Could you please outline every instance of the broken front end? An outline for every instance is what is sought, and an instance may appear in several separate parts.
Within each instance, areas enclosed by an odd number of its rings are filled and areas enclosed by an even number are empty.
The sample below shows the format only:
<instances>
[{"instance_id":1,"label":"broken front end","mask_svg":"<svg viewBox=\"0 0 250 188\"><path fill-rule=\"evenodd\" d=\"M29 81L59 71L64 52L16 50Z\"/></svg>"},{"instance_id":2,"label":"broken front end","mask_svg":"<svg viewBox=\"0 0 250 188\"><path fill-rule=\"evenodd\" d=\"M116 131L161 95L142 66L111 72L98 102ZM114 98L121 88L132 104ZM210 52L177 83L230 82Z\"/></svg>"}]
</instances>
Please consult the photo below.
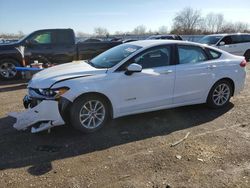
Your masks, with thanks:
<instances>
[{"instance_id":1,"label":"broken front end","mask_svg":"<svg viewBox=\"0 0 250 188\"><path fill-rule=\"evenodd\" d=\"M71 102L65 98L61 97L63 94L69 90L69 88L47 89L38 89L28 88L28 95L25 96L23 100L23 105L27 110L23 112L15 112L9 113L9 116L16 118L16 123L12 126L18 130L25 130L31 127L31 133L35 133L50 129L51 128L57 126L64 125L67 120L65 120L69 113L69 109Z\"/></svg>"}]
</instances>

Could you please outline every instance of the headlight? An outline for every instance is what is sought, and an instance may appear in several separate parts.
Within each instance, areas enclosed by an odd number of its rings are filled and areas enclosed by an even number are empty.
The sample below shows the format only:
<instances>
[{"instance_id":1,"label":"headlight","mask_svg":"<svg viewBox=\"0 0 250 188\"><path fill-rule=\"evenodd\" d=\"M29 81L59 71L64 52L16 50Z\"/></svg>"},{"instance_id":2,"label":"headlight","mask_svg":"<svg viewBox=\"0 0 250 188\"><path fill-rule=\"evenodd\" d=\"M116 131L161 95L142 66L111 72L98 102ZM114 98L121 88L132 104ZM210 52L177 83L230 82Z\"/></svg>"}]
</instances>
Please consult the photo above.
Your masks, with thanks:
<instances>
[{"instance_id":1,"label":"headlight","mask_svg":"<svg viewBox=\"0 0 250 188\"><path fill-rule=\"evenodd\" d=\"M62 95L68 91L70 89L67 87L61 87L63 88L49 89L38 89L40 95L45 96L47 98L52 98L57 99Z\"/></svg>"}]
</instances>

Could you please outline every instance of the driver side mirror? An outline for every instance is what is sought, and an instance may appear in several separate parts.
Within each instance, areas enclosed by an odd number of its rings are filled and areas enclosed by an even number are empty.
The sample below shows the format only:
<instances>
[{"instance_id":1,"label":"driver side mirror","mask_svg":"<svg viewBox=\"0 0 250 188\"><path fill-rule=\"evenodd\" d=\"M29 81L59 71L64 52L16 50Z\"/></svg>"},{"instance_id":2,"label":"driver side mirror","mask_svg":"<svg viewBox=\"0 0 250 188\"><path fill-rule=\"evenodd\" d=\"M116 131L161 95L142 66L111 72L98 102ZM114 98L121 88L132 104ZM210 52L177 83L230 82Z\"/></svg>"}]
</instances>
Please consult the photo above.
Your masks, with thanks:
<instances>
[{"instance_id":1,"label":"driver side mirror","mask_svg":"<svg viewBox=\"0 0 250 188\"><path fill-rule=\"evenodd\" d=\"M31 46L32 44L31 40L27 39L25 42L26 46Z\"/></svg>"},{"instance_id":2,"label":"driver side mirror","mask_svg":"<svg viewBox=\"0 0 250 188\"><path fill-rule=\"evenodd\" d=\"M127 68L125 72L126 75L131 75L136 72L141 72L142 70L142 66L138 64L134 63L130 64Z\"/></svg>"},{"instance_id":3,"label":"driver side mirror","mask_svg":"<svg viewBox=\"0 0 250 188\"><path fill-rule=\"evenodd\" d=\"M222 40L219 44L219 46L224 46L225 44L224 40L223 42Z\"/></svg>"}]
</instances>

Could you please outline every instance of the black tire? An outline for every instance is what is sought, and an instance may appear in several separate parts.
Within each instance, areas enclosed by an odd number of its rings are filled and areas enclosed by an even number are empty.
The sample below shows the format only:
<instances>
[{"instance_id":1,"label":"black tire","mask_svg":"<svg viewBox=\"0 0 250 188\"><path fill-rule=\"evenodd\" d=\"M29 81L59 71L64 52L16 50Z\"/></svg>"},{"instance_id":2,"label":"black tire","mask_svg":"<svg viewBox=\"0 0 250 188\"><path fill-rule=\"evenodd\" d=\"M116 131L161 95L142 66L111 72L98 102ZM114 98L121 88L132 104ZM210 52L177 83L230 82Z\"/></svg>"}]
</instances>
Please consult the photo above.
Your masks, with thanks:
<instances>
[{"instance_id":1,"label":"black tire","mask_svg":"<svg viewBox=\"0 0 250 188\"><path fill-rule=\"evenodd\" d=\"M244 55L245 58L247 62L250 62L250 50L247 50Z\"/></svg>"},{"instance_id":2,"label":"black tire","mask_svg":"<svg viewBox=\"0 0 250 188\"><path fill-rule=\"evenodd\" d=\"M0 79L3 80L8 80L19 79L21 76L21 74L15 70L15 67L20 67L20 66L19 62L13 59L4 59L0 60Z\"/></svg>"},{"instance_id":3,"label":"black tire","mask_svg":"<svg viewBox=\"0 0 250 188\"><path fill-rule=\"evenodd\" d=\"M233 87L231 83L227 80L221 80L217 82L216 82L211 89L208 95L207 100L207 105L212 108L222 108L227 105L229 104L230 99L232 96L233 91ZM214 96L214 94L218 95L216 94L219 92L215 91L220 85L223 85L228 87L228 98L223 98L224 102L220 105L215 102L216 100L216 96ZM220 94L220 97L225 96L222 94Z\"/></svg>"},{"instance_id":4,"label":"black tire","mask_svg":"<svg viewBox=\"0 0 250 188\"><path fill-rule=\"evenodd\" d=\"M104 98L97 95L85 95L78 98L73 102L70 113L70 120L71 124L75 129L79 130L84 133L91 133L96 131L103 127L106 123L110 117L110 111L108 103ZM80 119L84 117L80 117L81 112L86 109L84 106L87 102L87 108L89 108L90 109L88 101L97 101L101 103L102 104L105 111L103 118L102 122L96 127L89 128L85 126L82 124ZM84 123L89 123L89 120L92 118L96 117L96 116L92 114L93 115L86 115L85 121ZM86 120L88 116L93 116L89 118L88 121ZM94 120L92 119L92 124ZM84 113L88 113L87 111ZM101 119L100 117L100 116L98 117ZM95 119L98 120L100 119Z\"/></svg>"}]
</instances>

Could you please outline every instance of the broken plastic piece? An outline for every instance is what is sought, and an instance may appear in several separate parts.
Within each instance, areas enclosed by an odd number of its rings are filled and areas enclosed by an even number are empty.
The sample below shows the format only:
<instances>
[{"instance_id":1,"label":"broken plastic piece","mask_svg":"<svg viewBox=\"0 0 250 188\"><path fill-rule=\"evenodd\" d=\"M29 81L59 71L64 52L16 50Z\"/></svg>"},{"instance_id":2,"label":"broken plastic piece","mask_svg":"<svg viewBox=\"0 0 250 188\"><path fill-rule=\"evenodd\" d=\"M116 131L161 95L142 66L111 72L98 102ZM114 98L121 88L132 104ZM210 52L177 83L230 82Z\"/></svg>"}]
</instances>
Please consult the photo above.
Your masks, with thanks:
<instances>
[{"instance_id":1,"label":"broken plastic piece","mask_svg":"<svg viewBox=\"0 0 250 188\"><path fill-rule=\"evenodd\" d=\"M40 104L23 112L14 112L7 114L10 116L16 118L16 122L13 126L15 129L20 130L24 130L32 126L31 132L35 133L43 131L59 125L64 125L65 123L61 116L59 112L58 106L58 102L57 101L49 100L43 100ZM32 127L35 124L37 125L33 127Z\"/></svg>"}]
</instances>

